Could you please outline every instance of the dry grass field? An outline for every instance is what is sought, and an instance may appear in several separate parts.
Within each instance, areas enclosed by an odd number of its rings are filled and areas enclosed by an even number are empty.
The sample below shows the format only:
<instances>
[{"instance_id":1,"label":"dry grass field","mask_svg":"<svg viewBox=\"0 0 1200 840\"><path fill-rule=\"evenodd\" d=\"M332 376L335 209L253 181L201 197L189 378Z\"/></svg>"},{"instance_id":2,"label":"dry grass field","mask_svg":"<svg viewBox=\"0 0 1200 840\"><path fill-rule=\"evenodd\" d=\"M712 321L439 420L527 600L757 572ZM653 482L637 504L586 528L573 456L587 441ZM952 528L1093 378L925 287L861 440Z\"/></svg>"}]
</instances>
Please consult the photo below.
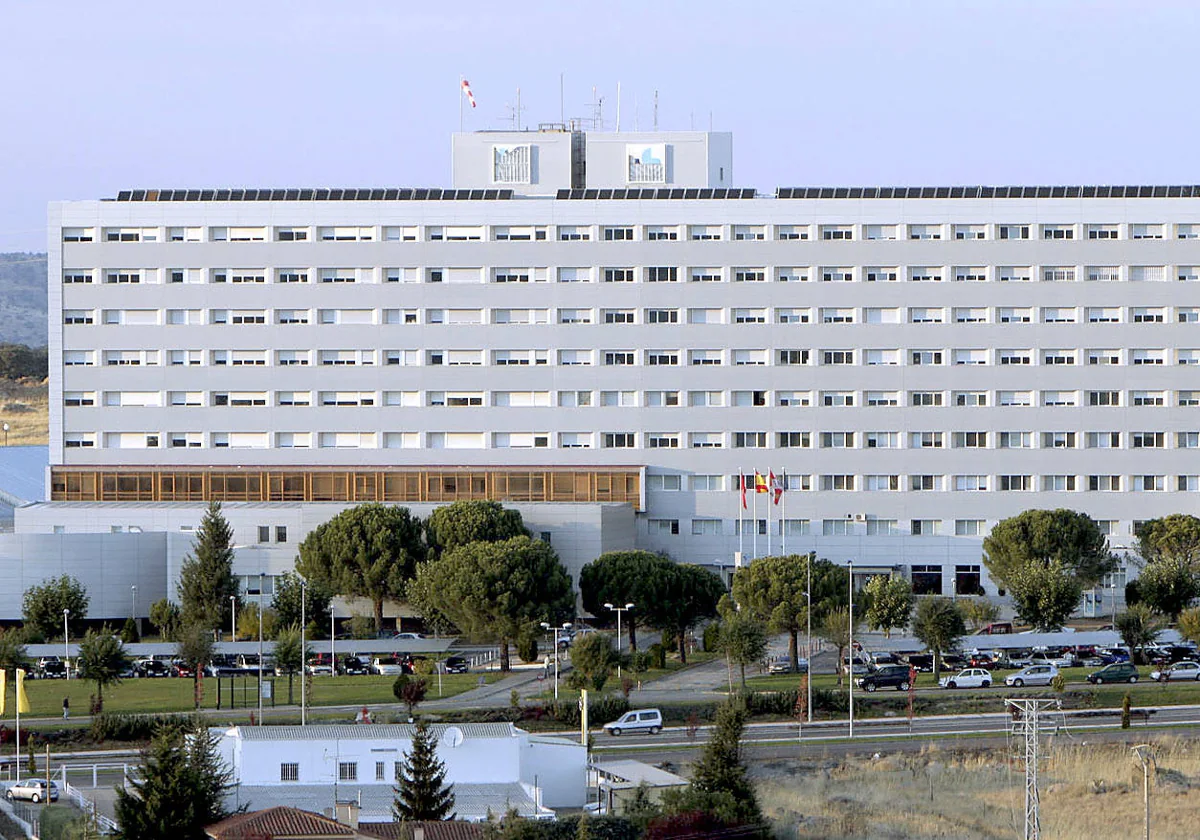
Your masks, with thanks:
<instances>
[{"instance_id":1,"label":"dry grass field","mask_svg":"<svg viewBox=\"0 0 1200 840\"><path fill-rule=\"evenodd\" d=\"M1020 838L1023 832L1024 769L1003 750L953 754L934 748L920 753L883 755L879 759L762 762L753 768L765 813L774 821L779 838L828 838L832 840L906 840L910 838ZM1063 840L1101 840L1142 836L1142 771L1126 745L1059 741L1046 747L1040 776L1042 836ZM1151 777L1152 836L1160 840L1200 837L1200 743L1169 737L1152 740L1158 767Z\"/></svg>"},{"instance_id":2,"label":"dry grass field","mask_svg":"<svg viewBox=\"0 0 1200 840\"><path fill-rule=\"evenodd\" d=\"M22 380L18 381L0 380L0 422L8 423L7 443L12 446L27 445L45 445L48 441L48 401L47 384Z\"/></svg>"}]
</instances>

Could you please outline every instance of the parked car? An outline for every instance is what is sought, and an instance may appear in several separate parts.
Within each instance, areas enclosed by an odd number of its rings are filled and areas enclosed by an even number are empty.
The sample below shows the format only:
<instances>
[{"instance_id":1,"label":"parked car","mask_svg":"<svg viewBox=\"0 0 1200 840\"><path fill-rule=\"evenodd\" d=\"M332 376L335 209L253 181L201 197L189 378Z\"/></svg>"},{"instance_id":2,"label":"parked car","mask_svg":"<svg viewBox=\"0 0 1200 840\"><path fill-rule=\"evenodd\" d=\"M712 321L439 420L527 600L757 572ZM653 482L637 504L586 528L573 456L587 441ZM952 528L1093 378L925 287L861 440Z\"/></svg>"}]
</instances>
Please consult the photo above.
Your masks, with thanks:
<instances>
[{"instance_id":1,"label":"parked car","mask_svg":"<svg viewBox=\"0 0 1200 840\"><path fill-rule=\"evenodd\" d=\"M767 672L770 674L782 674L793 673L791 659L786 655L774 657L767 663ZM801 657L797 661L797 668L796 673L808 673L808 659Z\"/></svg>"},{"instance_id":2,"label":"parked car","mask_svg":"<svg viewBox=\"0 0 1200 840\"><path fill-rule=\"evenodd\" d=\"M968 663L971 667L984 668L990 671L991 670L1002 667L1002 663L989 652L977 652L970 656Z\"/></svg>"},{"instance_id":3,"label":"parked car","mask_svg":"<svg viewBox=\"0 0 1200 840\"><path fill-rule=\"evenodd\" d=\"M1073 667L1077 664L1075 656L1072 652L1068 651L1046 650L1048 651L1035 651L1031 658L1031 665L1043 664L1052 665L1058 668L1066 668Z\"/></svg>"},{"instance_id":4,"label":"parked car","mask_svg":"<svg viewBox=\"0 0 1200 840\"><path fill-rule=\"evenodd\" d=\"M398 676L405 672L404 667L400 659L395 656L377 656L372 660L371 669L375 674L382 676Z\"/></svg>"},{"instance_id":5,"label":"parked car","mask_svg":"<svg viewBox=\"0 0 1200 840\"><path fill-rule=\"evenodd\" d=\"M1200 680L1200 662L1192 661L1180 661L1165 667L1161 667L1151 672L1150 679L1160 681Z\"/></svg>"},{"instance_id":6,"label":"parked car","mask_svg":"<svg viewBox=\"0 0 1200 840\"><path fill-rule=\"evenodd\" d=\"M985 669L979 668L965 668L954 675L942 678L939 682L940 687L951 689L962 688L989 688L993 681L991 673Z\"/></svg>"},{"instance_id":7,"label":"parked car","mask_svg":"<svg viewBox=\"0 0 1200 840\"><path fill-rule=\"evenodd\" d=\"M412 632L396 632L391 637L392 639L399 640L420 640L426 638L423 634Z\"/></svg>"},{"instance_id":8,"label":"parked car","mask_svg":"<svg viewBox=\"0 0 1200 840\"><path fill-rule=\"evenodd\" d=\"M1048 664L1035 664L1027 667L1013 674L1008 675L1005 679L1005 685L1019 688L1027 685L1031 686L1040 685L1050 685L1052 681L1059 673L1056 666Z\"/></svg>"},{"instance_id":9,"label":"parked car","mask_svg":"<svg viewBox=\"0 0 1200 840\"><path fill-rule=\"evenodd\" d=\"M912 654L907 657L908 664L917 669L918 672L925 673L933 672L933 656L930 654Z\"/></svg>"},{"instance_id":10,"label":"parked car","mask_svg":"<svg viewBox=\"0 0 1200 840\"><path fill-rule=\"evenodd\" d=\"M652 735L657 734L662 728L662 716L659 709L640 709L628 712L616 721L604 724L603 728L606 733L612 736L619 736L624 732L633 732L642 731Z\"/></svg>"},{"instance_id":11,"label":"parked car","mask_svg":"<svg viewBox=\"0 0 1200 840\"><path fill-rule=\"evenodd\" d=\"M137 678L162 678L170 676L170 669L167 664L159 660L150 658L138 659L134 664L134 673Z\"/></svg>"},{"instance_id":12,"label":"parked car","mask_svg":"<svg viewBox=\"0 0 1200 840\"><path fill-rule=\"evenodd\" d=\"M1100 648L1095 650L1089 655L1083 658L1081 664L1090 667L1100 667L1119 662L1128 662L1130 659L1129 653L1121 649L1106 649Z\"/></svg>"},{"instance_id":13,"label":"parked car","mask_svg":"<svg viewBox=\"0 0 1200 840\"><path fill-rule=\"evenodd\" d=\"M235 657L230 654L215 654L209 664L205 666L204 670L206 676L213 677L218 677L229 676L240 673Z\"/></svg>"},{"instance_id":14,"label":"parked car","mask_svg":"<svg viewBox=\"0 0 1200 840\"><path fill-rule=\"evenodd\" d=\"M871 656L873 662L876 666L896 664L901 664L899 656L896 653L888 651L874 652Z\"/></svg>"},{"instance_id":15,"label":"parked car","mask_svg":"<svg viewBox=\"0 0 1200 840\"><path fill-rule=\"evenodd\" d=\"M195 678L195 670L193 666L179 659L175 659L170 666L170 672L172 676L180 678Z\"/></svg>"},{"instance_id":16,"label":"parked car","mask_svg":"<svg viewBox=\"0 0 1200 840\"><path fill-rule=\"evenodd\" d=\"M1139 678L1139 673L1136 667L1128 661L1112 663L1095 672L1087 675L1086 680L1093 684L1117 683L1121 682L1136 683Z\"/></svg>"},{"instance_id":17,"label":"parked car","mask_svg":"<svg viewBox=\"0 0 1200 840\"><path fill-rule=\"evenodd\" d=\"M969 663L966 657L962 654L950 652L942 654L942 661L943 667L950 669L960 669L969 667Z\"/></svg>"},{"instance_id":18,"label":"parked car","mask_svg":"<svg viewBox=\"0 0 1200 840\"><path fill-rule=\"evenodd\" d=\"M1167 665L1179 662L1195 660L1197 656L1197 649L1184 645L1164 645L1159 648L1158 652L1153 658L1154 665Z\"/></svg>"},{"instance_id":19,"label":"parked car","mask_svg":"<svg viewBox=\"0 0 1200 840\"><path fill-rule=\"evenodd\" d=\"M444 673L453 674L461 674L468 673L469 669L469 665L468 661L464 656L448 656L443 662Z\"/></svg>"},{"instance_id":20,"label":"parked car","mask_svg":"<svg viewBox=\"0 0 1200 840\"><path fill-rule=\"evenodd\" d=\"M30 778L19 781L8 787L6 794L6 798L11 801L17 799L26 800L36 803L47 801L54 802L59 799L59 792L56 784L51 780L39 778Z\"/></svg>"},{"instance_id":21,"label":"parked car","mask_svg":"<svg viewBox=\"0 0 1200 840\"><path fill-rule=\"evenodd\" d=\"M67 666L58 656L47 656L39 659L37 663L37 672L40 677L46 679L67 679Z\"/></svg>"},{"instance_id":22,"label":"parked car","mask_svg":"<svg viewBox=\"0 0 1200 840\"><path fill-rule=\"evenodd\" d=\"M311 676L333 676L333 667L327 662L310 662L305 667L307 674Z\"/></svg>"},{"instance_id":23,"label":"parked car","mask_svg":"<svg viewBox=\"0 0 1200 840\"><path fill-rule=\"evenodd\" d=\"M1028 650L1008 650L1004 652L1003 659L1004 667L1019 669L1027 667L1032 664L1032 653Z\"/></svg>"},{"instance_id":24,"label":"parked car","mask_svg":"<svg viewBox=\"0 0 1200 840\"><path fill-rule=\"evenodd\" d=\"M894 664L896 665L884 665L864 676L856 679L856 685L868 692L873 692L880 688L893 687L900 691L906 691L910 688L911 680L910 665Z\"/></svg>"},{"instance_id":25,"label":"parked car","mask_svg":"<svg viewBox=\"0 0 1200 840\"><path fill-rule=\"evenodd\" d=\"M371 667L368 663L357 656L346 656L339 661L338 668L340 673L346 675L367 675L373 672Z\"/></svg>"}]
</instances>

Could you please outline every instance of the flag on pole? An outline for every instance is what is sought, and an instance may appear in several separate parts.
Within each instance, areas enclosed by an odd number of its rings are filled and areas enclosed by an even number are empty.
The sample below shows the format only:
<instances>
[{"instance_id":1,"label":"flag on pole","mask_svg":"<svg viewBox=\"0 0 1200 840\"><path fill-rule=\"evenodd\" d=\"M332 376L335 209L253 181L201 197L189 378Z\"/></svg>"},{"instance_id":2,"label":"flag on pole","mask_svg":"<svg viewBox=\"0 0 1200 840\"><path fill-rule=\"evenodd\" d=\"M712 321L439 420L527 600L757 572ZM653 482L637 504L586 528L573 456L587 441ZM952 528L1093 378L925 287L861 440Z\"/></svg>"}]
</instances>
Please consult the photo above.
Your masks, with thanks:
<instances>
[{"instance_id":1,"label":"flag on pole","mask_svg":"<svg viewBox=\"0 0 1200 840\"><path fill-rule=\"evenodd\" d=\"M7 671L4 669L0 669L0 717L4 716L6 709L6 691Z\"/></svg>"},{"instance_id":2,"label":"flag on pole","mask_svg":"<svg viewBox=\"0 0 1200 840\"><path fill-rule=\"evenodd\" d=\"M739 469L739 473L737 477L738 486L741 496L741 507L743 510L747 509L746 492L746 483L744 474Z\"/></svg>"},{"instance_id":3,"label":"flag on pole","mask_svg":"<svg viewBox=\"0 0 1200 840\"><path fill-rule=\"evenodd\" d=\"M476 101L474 97L468 81L464 77L461 82L461 89L473 109L476 107Z\"/></svg>"},{"instance_id":4,"label":"flag on pole","mask_svg":"<svg viewBox=\"0 0 1200 840\"><path fill-rule=\"evenodd\" d=\"M771 471L769 476L771 488L773 495L773 504L778 505L785 490L785 486L782 476L777 476Z\"/></svg>"},{"instance_id":5,"label":"flag on pole","mask_svg":"<svg viewBox=\"0 0 1200 840\"><path fill-rule=\"evenodd\" d=\"M768 484L767 477L760 475L756 469L754 476L755 486L755 493L768 493Z\"/></svg>"},{"instance_id":6,"label":"flag on pole","mask_svg":"<svg viewBox=\"0 0 1200 840\"><path fill-rule=\"evenodd\" d=\"M30 710L29 700L24 685L25 669L16 669L16 700L17 712L20 714L28 714Z\"/></svg>"}]
</instances>

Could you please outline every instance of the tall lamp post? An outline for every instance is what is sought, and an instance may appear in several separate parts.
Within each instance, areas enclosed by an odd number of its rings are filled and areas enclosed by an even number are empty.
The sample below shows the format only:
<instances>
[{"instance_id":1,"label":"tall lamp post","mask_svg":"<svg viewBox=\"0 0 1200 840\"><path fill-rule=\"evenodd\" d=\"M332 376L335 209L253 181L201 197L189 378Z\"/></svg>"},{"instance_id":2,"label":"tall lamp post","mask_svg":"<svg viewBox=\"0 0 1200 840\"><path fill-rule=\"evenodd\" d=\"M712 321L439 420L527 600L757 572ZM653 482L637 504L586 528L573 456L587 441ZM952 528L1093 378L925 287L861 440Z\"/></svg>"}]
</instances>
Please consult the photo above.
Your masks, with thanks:
<instances>
[{"instance_id":1,"label":"tall lamp post","mask_svg":"<svg viewBox=\"0 0 1200 840\"><path fill-rule=\"evenodd\" d=\"M140 641L141 632L140 623L137 616L137 587L134 583L131 587L131 616L135 622L135 626L138 632L138 637Z\"/></svg>"},{"instance_id":2,"label":"tall lamp post","mask_svg":"<svg viewBox=\"0 0 1200 840\"><path fill-rule=\"evenodd\" d=\"M855 658L853 638L854 616L853 594L854 590L853 579L853 561L851 558L848 562L849 580L849 624L848 628L849 644L849 737L853 739L854 713L853 689L854 685L854 666Z\"/></svg>"},{"instance_id":3,"label":"tall lamp post","mask_svg":"<svg viewBox=\"0 0 1200 840\"><path fill-rule=\"evenodd\" d=\"M258 725L262 725L263 705L263 670L264 666L263 655L263 594L265 573L262 568L262 557L259 553L258 572L259 581L258 594L258 689ZM252 549L261 552L266 547L254 544L237 544L229 547L232 552L242 549Z\"/></svg>"},{"instance_id":4,"label":"tall lamp post","mask_svg":"<svg viewBox=\"0 0 1200 840\"><path fill-rule=\"evenodd\" d=\"M229 598L231 605L231 614L230 631L231 629L230 642L236 642L236 618L237 610L236 606L237 596L232 594Z\"/></svg>"},{"instance_id":5,"label":"tall lamp post","mask_svg":"<svg viewBox=\"0 0 1200 840\"><path fill-rule=\"evenodd\" d=\"M305 696L307 656L306 645L306 614L305 610L306 602L306 580L301 577L301 725L306 726L306 700Z\"/></svg>"},{"instance_id":6,"label":"tall lamp post","mask_svg":"<svg viewBox=\"0 0 1200 840\"><path fill-rule=\"evenodd\" d=\"M10 429L9 423L5 422L2 427L4 435L4 445L7 446L8 444L8 433Z\"/></svg>"},{"instance_id":7,"label":"tall lamp post","mask_svg":"<svg viewBox=\"0 0 1200 840\"><path fill-rule=\"evenodd\" d=\"M66 679L70 680L69 653L69 637L68 620L70 613L69 608L64 608L63 613L64 639L64 663L66 670Z\"/></svg>"},{"instance_id":8,"label":"tall lamp post","mask_svg":"<svg viewBox=\"0 0 1200 840\"><path fill-rule=\"evenodd\" d=\"M559 642L559 633L560 629L557 625L552 627L548 622L541 622L541 628L548 630L552 630L553 634L554 648L554 661L555 665L554 676L554 694L556 701L559 697L559 655L560 651ZM568 631L573 625L568 622L561 625L562 631Z\"/></svg>"},{"instance_id":9,"label":"tall lamp post","mask_svg":"<svg viewBox=\"0 0 1200 840\"><path fill-rule=\"evenodd\" d=\"M807 586L806 597L807 601L806 612L806 621L807 625L806 636L807 657L806 670L807 700L807 723L811 724L813 720L812 697L812 660L813 656L811 610L812 605L811 576L811 564L814 556L810 554L806 560L807 580Z\"/></svg>"},{"instance_id":10,"label":"tall lamp post","mask_svg":"<svg viewBox=\"0 0 1200 840\"><path fill-rule=\"evenodd\" d=\"M619 607L609 603L604 603L605 608L617 613L617 651L619 655L622 651L623 643L621 626L622 622L622 613L631 610L635 605L632 603L628 603L623 607ZM622 676L622 667L620 657L618 659L618 681Z\"/></svg>"}]
</instances>

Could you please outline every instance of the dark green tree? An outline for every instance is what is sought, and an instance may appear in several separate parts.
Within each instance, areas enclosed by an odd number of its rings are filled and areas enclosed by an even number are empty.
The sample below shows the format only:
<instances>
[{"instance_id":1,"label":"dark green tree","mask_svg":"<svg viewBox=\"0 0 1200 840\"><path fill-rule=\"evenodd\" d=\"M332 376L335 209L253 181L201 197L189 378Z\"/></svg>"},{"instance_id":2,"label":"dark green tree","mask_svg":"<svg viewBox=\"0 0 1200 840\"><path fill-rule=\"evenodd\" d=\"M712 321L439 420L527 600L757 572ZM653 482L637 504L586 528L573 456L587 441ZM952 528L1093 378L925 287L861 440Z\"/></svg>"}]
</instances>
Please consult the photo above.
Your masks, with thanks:
<instances>
[{"instance_id":1,"label":"dark green tree","mask_svg":"<svg viewBox=\"0 0 1200 840\"><path fill-rule=\"evenodd\" d=\"M1142 600L1173 620L1200 595L1200 518L1186 514L1175 514L1138 523L1135 531L1137 552L1143 565L1138 577L1138 590Z\"/></svg>"},{"instance_id":2,"label":"dark green tree","mask_svg":"<svg viewBox=\"0 0 1200 840\"><path fill-rule=\"evenodd\" d=\"M8 630L0 629L0 669L11 672L18 668L28 669L30 663L22 632L18 629L13 628Z\"/></svg>"},{"instance_id":3,"label":"dark green tree","mask_svg":"<svg viewBox=\"0 0 1200 840\"><path fill-rule=\"evenodd\" d=\"M299 626L302 618L301 599L304 594L303 614L305 623L327 630L330 622L332 593L324 584L315 581L302 585L303 579L295 573L288 571L276 579L275 591L271 603L279 626Z\"/></svg>"},{"instance_id":4,"label":"dark green tree","mask_svg":"<svg viewBox=\"0 0 1200 840\"><path fill-rule=\"evenodd\" d=\"M173 640L180 626L181 618L180 610L177 605L167 599L163 598L153 603L150 608L149 617L151 623L158 631L163 640Z\"/></svg>"},{"instance_id":5,"label":"dark green tree","mask_svg":"<svg viewBox=\"0 0 1200 840\"><path fill-rule=\"evenodd\" d=\"M202 700L201 686L203 669L212 662L215 649L215 644L211 630L200 624L195 624L184 627L177 631L177 656L187 665L193 669L194 695L195 708L199 708Z\"/></svg>"},{"instance_id":6,"label":"dark green tree","mask_svg":"<svg viewBox=\"0 0 1200 840\"><path fill-rule=\"evenodd\" d=\"M1061 629L1077 606L1082 596L1082 588L1077 578L1057 559L1046 564L1035 561L1011 571L1008 582L1013 600L1017 620L1030 625L1038 632L1055 632Z\"/></svg>"},{"instance_id":7,"label":"dark green tree","mask_svg":"<svg viewBox=\"0 0 1200 840\"><path fill-rule=\"evenodd\" d=\"M435 559L445 552L472 542L497 542L520 536L530 536L518 510L504 508L499 502L480 500L462 500L436 508L425 522L425 533L431 559Z\"/></svg>"},{"instance_id":8,"label":"dark green tree","mask_svg":"<svg viewBox=\"0 0 1200 840\"><path fill-rule=\"evenodd\" d=\"M80 645L78 667L80 677L95 682L97 689L96 712L103 711L103 691L107 686L121 683L121 674L127 664L127 654L122 642L107 626L102 631L88 630Z\"/></svg>"},{"instance_id":9,"label":"dark green tree","mask_svg":"<svg viewBox=\"0 0 1200 840\"><path fill-rule=\"evenodd\" d=\"M733 825L746 826L762 825L764 821L755 790L747 775L741 752L741 738L745 727L746 713L744 706L732 699L718 707L711 736L697 762L693 765L690 785L686 788L663 792L662 801L666 814L682 814L699 811Z\"/></svg>"},{"instance_id":10,"label":"dark green tree","mask_svg":"<svg viewBox=\"0 0 1200 840\"><path fill-rule=\"evenodd\" d=\"M941 659L942 653L952 650L966 633L966 627L962 612L953 600L939 596L922 599L918 604L913 625L913 634L933 653L935 681L940 675Z\"/></svg>"},{"instance_id":11,"label":"dark green tree","mask_svg":"<svg viewBox=\"0 0 1200 840\"><path fill-rule=\"evenodd\" d=\"M136 622L134 618L130 617L124 621L121 633L121 641L127 644L135 644L141 641Z\"/></svg>"},{"instance_id":12,"label":"dark green tree","mask_svg":"<svg viewBox=\"0 0 1200 840\"><path fill-rule=\"evenodd\" d=\"M233 572L233 530L222 513L220 503L210 502L197 531L192 549L183 561L178 586L182 624L199 624L211 630L218 630L229 626L232 606L230 598L239 595L239 583Z\"/></svg>"},{"instance_id":13,"label":"dark green tree","mask_svg":"<svg viewBox=\"0 0 1200 840\"><path fill-rule=\"evenodd\" d=\"M501 671L510 671L509 645L528 625L543 622L558 624L573 615L575 599L568 573L549 543L523 536L499 542L478 542L466 544L443 554L439 559L422 564L408 590L409 599L426 619L451 623L468 636L496 638L500 643Z\"/></svg>"},{"instance_id":14,"label":"dark green tree","mask_svg":"<svg viewBox=\"0 0 1200 840\"><path fill-rule=\"evenodd\" d=\"M452 819L455 799L451 786L446 783L446 765L436 756L436 738L426 722L420 721L414 728L411 750L405 753L397 769L393 814L396 821L436 821Z\"/></svg>"},{"instance_id":15,"label":"dark green tree","mask_svg":"<svg viewBox=\"0 0 1200 840\"><path fill-rule=\"evenodd\" d=\"M999 522L983 541L984 559L992 578L1011 588L1010 579L1033 562L1046 567L1057 560L1084 588L1094 585L1115 568L1116 560L1109 549L1106 538L1095 521L1085 514L1065 509L1049 510L1028 510Z\"/></svg>"},{"instance_id":16,"label":"dark green tree","mask_svg":"<svg viewBox=\"0 0 1200 840\"><path fill-rule=\"evenodd\" d=\"M407 709L408 717L411 719L417 706L426 699L428 684L425 679L402 673L396 677L392 687L393 694L399 702L404 703Z\"/></svg>"},{"instance_id":17,"label":"dark green tree","mask_svg":"<svg viewBox=\"0 0 1200 840\"><path fill-rule=\"evenodd\" d=\"M865 612L868 626L875 630L882 630L888 639L892 629L901 629L907 626L910 620L913 607L913 593L911 583L905 578L880 575L871 578L864 590L870 603Z\"/></svg>"},{"instance_id":18,"label":"dark green tree","mask_svg":"<svg viewBox=\"0 0 1200 840\"><path fill-rule=\"evenodd\" d=\"M729 609L723 613L719 626L719 648L730 664L739 666L742 691L746 691L746 666L762 660L766 656L768 645L767 626L747 611L740 611Z\"/></svg>"},{"instance_id":19,"label":"dark green tree","mask_svg":"<svg viewBox=\"0 0 1200 840\"><path fill-rule=\"evenodd\" d=\"M206 840L204 828L231 815L224 807L225 796L232 787L229 771L225 769L217 753L215 739L204 726L198 725L190 732L183 728L169 725L160 728L143 754L141 772L122 788L118 788L115 805L119 840Z\"/></svg>"},{"instance_id":20,"label":"dark green tree","mask_svg":"<svg viewBox=\"0 0 1200 840\"><path fill-rule=\"evenodd\" d=\"M1140 603L1128 607L1125 612L1118 614L1116 619L1115 628L1135 659L1140 662L1144 659L1142 649L1146 646L1154 643L1163 628L1163 620L1148 604Z\"/></svg>"},{"instance_id":21,"label":"dark green tree","mask_svg":"<svg viewBox=\"0 0 1200 840\"><path fill-rule=\"evenodd\" d=\"M590 633L576 637L570 648L571 665L581 684L580 688L589 688L598 692L602 690L618 664L619 657L613 646L613 635L605 633Z\"/></svg>"},{"instance_id":22,"label":"dark green tree","mask_svg":"<svg viewBox=\"0 0 1200 840\"><path fill-rule=\"evenodd\" d=\"M647 626L647 612L663 578L672 574L675 564L668 556L647 551L635 550L607 552L583 567L580 573L579 582L582 605L587 612L598 617L608 618L613 614L604 606L607 602L619 607L632 602L635 608L623 613L621 628L627 632L631 652L637 650L637 628Z\"/></svg>"},{"instance_id":23,"label":"dark green tree","mask_svg":"<svg viewBox=\"0 0 1200 840\"><path fill-rule=\"evenodd\" d=\"M1167 559L1181 560L1194 567L1200 566L1200 518L1187 514L1173 514L1165 517L1139 522L1135 528L1136 550L1141 559L1148 564Z\"/></svg>"},{"instance_id":24,"label":"dark green tree","mask_svg":"<svg viewBox=\"0 0 1200 840\"><path fill-rule=\"evenodd\" d=\"M698 566L675 564L670 571L657 578L642 616L649 626L676 635L681 663L686 663L686 637L690 629L702 620L716 616L718 603L727 590L718 576Z\"/></svg>"},{"instance_id":25,"label":"dark green tree","mask_svg":"<svg viewBox=\"0 0 1200 840\"><path fill-rule=\"evenodd\" d=\"M845 670L844 664L846 653L853 639L853 629L851 625L849 607L833 609L825 614L819 626L814 628L814 633L832 645L836 651L837 684L841 687ZM856 623L858 618L856 613ZM851 667L851 677L853 676Z\"/></svg>"},{"instance_id":26,"label":"dark green tree","mask_svg":"<svg viewBox=\"0 0 1200 840\"><path fill-rule=\"evenodd\" d=\"M306 659L306 654L311 655L311 651L302 646L302 634L298 625L294 624L281 629L276 633L273 654L276 667L288 676L288 703L293 704L293 695L294 677L304 666Z\"/></svg>"},{"instance_id":27,"label":"dark green tree","mask_svg":"<svg viewBox=\"0 0 1200 840\"><path fill-rule=\"evenodd\" d=\"M1178 617L1177 628L1179 633L1182 638L1196 643L1200 643L1200 607L1193 607L1182 611ZM4 667L1 663L0 667Z\"/></svg>"},{"instance_id":28,"label":"dark green tree","mask_svg":"<svg viewBox=\"0 0 1200 840\"><path fill-rule=\"evenodd\" d=\"M61 638L63 630L63 609L70 609L68 626L73 635L78 635L87 615L90 600L85 587L74 577L66 575L48 580L25 591L22 603L24 622L44 639Z\"/></svg>"},{"instance_id":29,"label":"dark green tree","mask_svg":"<svg viewBox=\"0 0 1200 840\"><path fill-rule=\"evenodd\" d=\"M314 529L300 545L296 571L310 582L319 584L333 594L367 598L373 603L376 631L382 629L384 600L404 598L406 585L415 573L417 565L426 555L422 522L406 507L369 503L346 510Z\"/></svg>"}]
</instances>

